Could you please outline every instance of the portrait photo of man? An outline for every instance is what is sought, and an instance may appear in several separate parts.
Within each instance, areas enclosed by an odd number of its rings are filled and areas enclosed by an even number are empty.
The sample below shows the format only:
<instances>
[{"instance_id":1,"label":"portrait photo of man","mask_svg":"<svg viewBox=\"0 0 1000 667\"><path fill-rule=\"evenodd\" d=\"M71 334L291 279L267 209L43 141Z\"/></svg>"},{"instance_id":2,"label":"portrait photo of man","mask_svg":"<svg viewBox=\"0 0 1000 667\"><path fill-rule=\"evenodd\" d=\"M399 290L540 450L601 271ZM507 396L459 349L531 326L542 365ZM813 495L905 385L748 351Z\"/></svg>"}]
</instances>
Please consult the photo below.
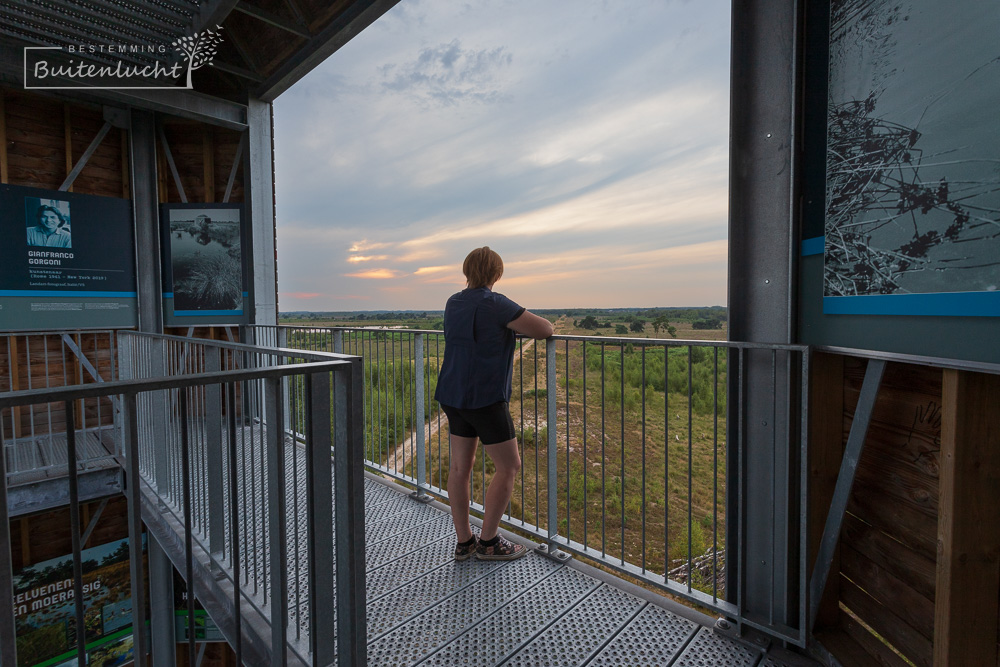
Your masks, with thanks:
<instances>
[{"instance_id":1,"label":"portrait photo of man","mask_svg":"<svg viewBox=\"0 0 1000 667\"><path fill-rule=\"evenodd\" d=\"M28 224L26 229L28 245L39 247L72 248L72 238L69 220L69 202L54 200L44 200L32 197L25 199L26 216Z\"/></svg>"}]
</instances>

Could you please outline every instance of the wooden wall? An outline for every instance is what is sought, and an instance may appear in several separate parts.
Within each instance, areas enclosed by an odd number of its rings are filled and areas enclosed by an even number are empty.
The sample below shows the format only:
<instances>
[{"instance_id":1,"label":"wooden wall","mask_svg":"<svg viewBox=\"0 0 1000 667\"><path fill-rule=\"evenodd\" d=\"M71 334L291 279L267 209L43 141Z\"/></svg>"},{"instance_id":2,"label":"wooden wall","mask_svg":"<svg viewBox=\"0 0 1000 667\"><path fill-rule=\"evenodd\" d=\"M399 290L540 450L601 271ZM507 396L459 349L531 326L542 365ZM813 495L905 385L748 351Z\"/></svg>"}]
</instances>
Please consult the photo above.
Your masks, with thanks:
<instances>
[{"instance_id":1,"label":"wooden wall","mask_svg":"<svg viewBox=\"0 0 1000 667\"><path fill-rule=\"evenodd\" d=\"M979 540L948 530L949 523L968 524L968 516L981 517L980 531L1000 533L1000 524L988 520L990 500L981 493L1000 473L984 456L975 456L970 468L984 473L977 483L975 472L965 474L947 473L950 485L942 483L942 469L949 471L963 460L963 453L1000 447L1000 435L996 430L1000 402L985 397L1000 384L998 376L944 370L918 365L889 363L881 385L845 517L837 555L817 628L817 636L844 664L903 665L910 663L919 666L954 664L954 655L978 655L974 646L954 648L962 639L967 612L990 619L993 647L987 650L990 664L997 660L1000 556L990 539ZM826 369L827 377L815 374L813 392L820 392L812 407L825 402L828 406L826 420L833 436L812 438L814 464L813 519L825 520L832 485L854 416L867 363L862 359L819 354L817 369ZM993 389L957 392L948 389L949 374L960 374ZM967 592L970 569L990 600L985 605ZM962 408L985 400L975 411ZM821 407L810 419L823 420ZM963 489L963 478L975 491ZM817 467L827 466L822 476Z\"/></svg>"}]
</instances>

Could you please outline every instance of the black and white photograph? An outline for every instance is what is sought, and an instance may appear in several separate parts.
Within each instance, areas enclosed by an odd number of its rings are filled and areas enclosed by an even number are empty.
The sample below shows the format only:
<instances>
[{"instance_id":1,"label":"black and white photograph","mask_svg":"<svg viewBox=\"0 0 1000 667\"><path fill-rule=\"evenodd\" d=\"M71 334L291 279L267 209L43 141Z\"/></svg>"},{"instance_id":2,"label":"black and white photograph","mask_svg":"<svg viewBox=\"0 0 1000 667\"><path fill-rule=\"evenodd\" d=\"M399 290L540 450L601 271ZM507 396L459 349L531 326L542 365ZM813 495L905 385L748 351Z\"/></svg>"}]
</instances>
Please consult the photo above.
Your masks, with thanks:
<instances>
[{"instance_id":1,"label":"black and white photograph","mask_svg":"<svg viewBox=\"0 0 1000 667\"><path fill-rule=\"evenodd\" d=\"M930 0L836 0L831 9L825 272L825 296L847 296L996 291L1000 284L1000 134L995 130L995 112L1000 103L1000 9L975 3L941 3Z\"/></svg>"},{"instance_id":2,"label":"black and white photograph","mask_svg":"<svg viewBox=\"0 0 1000 667\"><path fill-rule=\"evenodd\" d=\"M70 221L70 204L66 201L33 197L25 197L25 208L27 245L35 247L72 248L72 237Z\"/></svg>"},{"instance_id":3,"label":"black and white photograph","mask_svg":"<svg viewBox=\"0 0 1000 667\"><path fill-rule=\"evenodd\" d=\"M235 311L241 309L242 297L241 229L240 212L237 208L194 208L174 208L169 210L170 255L173 278L174 311Z\"/></svg>"}]
</instances>

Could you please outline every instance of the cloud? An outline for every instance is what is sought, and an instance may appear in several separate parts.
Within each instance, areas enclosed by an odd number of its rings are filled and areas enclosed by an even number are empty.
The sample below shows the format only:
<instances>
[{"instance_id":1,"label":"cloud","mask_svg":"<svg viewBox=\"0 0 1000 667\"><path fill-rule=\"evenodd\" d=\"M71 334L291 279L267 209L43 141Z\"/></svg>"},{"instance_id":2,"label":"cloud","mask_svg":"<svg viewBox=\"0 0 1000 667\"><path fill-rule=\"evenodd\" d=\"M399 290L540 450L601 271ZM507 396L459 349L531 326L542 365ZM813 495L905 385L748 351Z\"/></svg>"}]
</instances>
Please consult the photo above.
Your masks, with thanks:
<instances>
[{"instance_id":1,"label":"cloud","mask_svg":"<svg viewBox=\"0 0 1000 667\"><path fill-rule=\"evenodd\" d=\"M384 268L378 268L359 272L343 274L347 277L366 279L383 280L399 278L405 275L403 272L397 270Z\"/></svg>"},{"instance_id":2,"label":"cloud","mask_svg":"<svg viewBox=\"0 0 1000 667\"><path fill-rule=\"evenodd\" d=\"M481 103L493 103L505 99L502 72L513 63L513 55L503 46L475 50L463 48L460 40L456 38L449 43L421 49L415 59L404 64L384 63L377 68L383 79L382 90L406 94L426 105L441 106L453 106L466 101Z\"/></svg>"},{"instance_id":3,"label":"cloud","mask_svg":"<svg viewBox=\"0 0 1000 667\"><path fill-rule=\"evenodd\" d=\"M324 294L317 292L282 292L281 295L297 299L301 299L305 300L312 299L322 296L328 296Z\"/></svg>"},{"instance_id":4,"label":"cloud","mask_svg":"<svg viewBox=\"0 0 1000 667\"><path fill-rule=\"evenodd\" d=\"M346 261L352 263L356 263L372 261L380 261L388 259L390 257L387 255L371 255L367 256L357 255L353 255L348 257L347 257Z\"/></svg>"}]
</instances>

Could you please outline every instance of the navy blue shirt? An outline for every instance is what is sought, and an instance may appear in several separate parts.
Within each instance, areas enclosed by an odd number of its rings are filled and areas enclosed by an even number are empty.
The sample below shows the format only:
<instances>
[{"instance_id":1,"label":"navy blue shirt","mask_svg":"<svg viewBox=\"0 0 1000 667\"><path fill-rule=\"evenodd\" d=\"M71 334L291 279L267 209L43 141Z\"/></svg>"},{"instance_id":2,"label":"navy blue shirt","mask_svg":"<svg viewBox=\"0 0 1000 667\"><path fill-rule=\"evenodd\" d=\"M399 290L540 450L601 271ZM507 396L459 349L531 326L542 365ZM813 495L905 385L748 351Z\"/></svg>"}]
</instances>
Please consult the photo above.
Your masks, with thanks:
<instances>
[{"instance_id":1,"label":"navy blue shirt","mask_svg":"<svg viewBox=\"0 0 1000 667\"><path fill-rule=\"evenodd\" d=\"M506 325L519 317L525 309L503 295L484 287L464 290L449 298L444 313L445 352L434 398L442 404L461 409L471 409L483 407L503 401L509 402L511 396L515 334Z\"/></svg>"}]
</instances>

